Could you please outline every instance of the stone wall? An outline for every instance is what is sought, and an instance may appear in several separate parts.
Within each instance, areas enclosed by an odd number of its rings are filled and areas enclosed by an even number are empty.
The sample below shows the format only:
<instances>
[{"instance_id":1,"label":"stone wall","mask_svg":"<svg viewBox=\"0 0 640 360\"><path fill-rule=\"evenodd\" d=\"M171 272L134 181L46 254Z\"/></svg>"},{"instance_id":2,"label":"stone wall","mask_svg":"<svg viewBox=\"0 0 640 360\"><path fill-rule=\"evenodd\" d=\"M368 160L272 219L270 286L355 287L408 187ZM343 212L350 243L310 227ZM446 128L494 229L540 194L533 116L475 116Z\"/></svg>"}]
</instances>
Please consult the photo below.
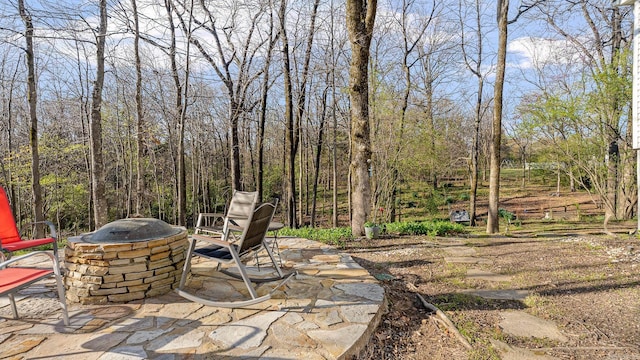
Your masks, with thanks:
<instances>
[{"instance_id":1,"label":"stone wall","mask_svg":"<svg viewBox=\"0 0 640 360\"><path fill-rule=\"evenodd\" d=\"M179 283L188 243L186 229L173 236L162 239L128 243L120 243L98 244L78 242L69 242L65 249L65 264L67 271L65 277L66 296L68 301L87 304L121 303L164 294L177 287Z\"/></svg>"}]
</instances>

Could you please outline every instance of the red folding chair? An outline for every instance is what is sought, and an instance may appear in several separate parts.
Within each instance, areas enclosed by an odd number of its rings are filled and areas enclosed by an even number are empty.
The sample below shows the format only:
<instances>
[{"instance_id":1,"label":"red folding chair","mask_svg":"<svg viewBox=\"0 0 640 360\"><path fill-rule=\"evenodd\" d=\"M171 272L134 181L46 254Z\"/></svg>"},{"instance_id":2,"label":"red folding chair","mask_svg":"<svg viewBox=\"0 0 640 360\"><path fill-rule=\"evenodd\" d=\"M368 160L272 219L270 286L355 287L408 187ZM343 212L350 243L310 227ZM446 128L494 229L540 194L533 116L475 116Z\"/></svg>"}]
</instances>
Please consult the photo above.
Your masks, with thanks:
<instances>
[{"instance_id":1,"label":"red folding chair","mask_svg":"<svg viewBox=\"0 0 640 360\"><path fill-rule=\"evenodd\" d=\"M65 325L69 325L65 294L58 258L50 251L35 251L24 255L15 257L12 259L4 262L0 262L0 297L9 296L14 319L19 319L15 296L20 290L29 286L34 283L51 276L55 277L59 300L62 311L63 321ZM24 259L37 255L46 255L51 261L51 267L43 265L38 266L22 266L18 263Z\"/></svg>"},{"instance_id":2,"label":"red folding chair","mask_svg":"<svg viewBox=\"0 0 640 360\"><path fill-rule=\"evenodd\" d=\"M49 221L43 221L32 224L46 224L49 228L49 233L48 237L39 239L22 239L14 218L8 198L4 188L0 187L0 261L4 261L5 258L11 258L12 252L48 244L53 244L53 251L56 258L58 257L57 240L56 230L54 224Z\"/></svg>"}]
</instances>

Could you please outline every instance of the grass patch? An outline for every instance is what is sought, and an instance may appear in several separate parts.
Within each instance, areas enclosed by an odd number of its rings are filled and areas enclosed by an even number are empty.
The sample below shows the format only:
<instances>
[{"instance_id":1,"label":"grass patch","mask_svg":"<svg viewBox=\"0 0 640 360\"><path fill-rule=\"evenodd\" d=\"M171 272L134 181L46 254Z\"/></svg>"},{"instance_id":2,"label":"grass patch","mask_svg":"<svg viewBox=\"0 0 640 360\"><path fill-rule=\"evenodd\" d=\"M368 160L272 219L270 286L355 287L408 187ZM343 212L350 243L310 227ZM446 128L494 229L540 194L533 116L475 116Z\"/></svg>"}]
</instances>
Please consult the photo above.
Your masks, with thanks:
<instances>
[{"instance_id":1,"label":"grass patch","mask_svg":"<svg viewBox=\"0 0 640 360\"><path fill-rule=\"evenodd\" d=\"M420 222L397 222L386 224L384 225L387 232L402 235L418 235L441 236L466 233L467 231L464 225L450 222L448 221L422 221Z\"/></svg>"},{"instance_id":2,"label":"grass patch","mask_svg":"<svg viewBox=\"0 0 640 360\"><path fill-rule=\"evenodd\" d=\"M339 247L344 247L346 242L353 239L351 228L345 227L325 229L323 228L312 228L306 227L295 229L286 227L278 231L278 235L298 237L321 242Z\"/></svg>"},{"instance_id":3,"label":"grass patch","mask_svg":"<svg viewBox=\"0 0 640 360\"><path fill-rule=\"evenodd\" d=\"M453 293L451 294L441 295L433 298L438 307L443 311L459 311L471 309L476 309L481 307L487 302L486 300L474 295L462 293ZM462 332L462 329L459 330Z\"/></svg>"}]
</instances>

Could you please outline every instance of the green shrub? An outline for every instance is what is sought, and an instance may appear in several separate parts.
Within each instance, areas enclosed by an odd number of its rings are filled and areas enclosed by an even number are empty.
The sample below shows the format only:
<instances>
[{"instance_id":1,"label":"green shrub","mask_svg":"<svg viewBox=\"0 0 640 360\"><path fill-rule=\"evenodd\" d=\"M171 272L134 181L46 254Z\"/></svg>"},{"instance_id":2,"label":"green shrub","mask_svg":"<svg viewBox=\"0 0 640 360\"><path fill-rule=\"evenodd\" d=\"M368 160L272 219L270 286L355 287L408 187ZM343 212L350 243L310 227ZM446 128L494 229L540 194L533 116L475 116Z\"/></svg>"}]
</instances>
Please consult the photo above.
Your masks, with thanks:
<instances>
[{"instance_id":1,"label":"green shrub","mask_svg":"<svg viewBox=\"0 0 640 360\"><path fill-rule=\"evenodd\" d=\"M438 197L434 194L431 195L426 197L425 202L425 210L428 214L433 215L438 213L439 211L439 207L438 209L439 203L437 198Z\"/></svg>"},{"instance_id":2,"label":"green shrub","mask_svg":"<svg viewBox=\"0 0 640 360\"><path fill-rule=\"evenodd\" d=\"M424 221L420 222L398 222L390 223L385 225L386 231L390 233L396 233L400 235L420 235L441 236L453 234L465 233L466 230L463 224L452 223L448 221Z\"/></svg>"},{"instance_id":3,"label":"green shrub","mask_svg":"<svg viewBox=\"0 0 640 360\"><path fill-rule=\"evenodd\" d=\"M469 193L468 193L464 192L466 193L461 193L459 196L459 200L463 201L467 201L470 200L470 196Z\"/></svg>"},{"instance_id":4,"label":"green shrub","mask_svg":"<svg viewBox=\"0 0 640 360\"><path fill-rule=\"evenodd\" d=\"M347 241L353 239L351 228L345 227L327 229L319 228L313 228L305 227L297 229L293 229L286 227L278 231L278 235L299 237L333 245L339 247L343 247Z\"/></svg>"},{"instance_id":5,"label":"green shrub","mask_svg":"<svg viewBox=\"0 0 640 360\"><path fill-rule=\"evenodd\" d=\"M498 211L498 213L499 217L505 219L503 220L512 221L516 219L516 218L515 214L505 209L501 208Z\"/></svg>"}]
</instances>

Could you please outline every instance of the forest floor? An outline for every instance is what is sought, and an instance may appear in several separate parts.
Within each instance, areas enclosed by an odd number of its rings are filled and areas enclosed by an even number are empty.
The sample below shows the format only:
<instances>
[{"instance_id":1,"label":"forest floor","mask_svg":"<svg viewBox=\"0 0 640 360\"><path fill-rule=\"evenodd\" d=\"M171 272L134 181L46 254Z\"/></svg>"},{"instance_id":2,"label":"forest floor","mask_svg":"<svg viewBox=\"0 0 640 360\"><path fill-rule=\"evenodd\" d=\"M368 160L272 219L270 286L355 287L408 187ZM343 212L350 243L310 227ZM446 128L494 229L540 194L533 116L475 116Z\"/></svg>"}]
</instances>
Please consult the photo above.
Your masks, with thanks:
<instances>
[{"instance_id":1,"label":"forest floor","mask_svg":"<svg viewBox=\"0 0 640 360\"><path fill-rule=\"evenodd\" d=\"M501 236L482 235L484 229L481 225L464 235L453 238L384 235L378 239L362 239L348 243L345 251L378 278L386 291L388 308L369 344L359 359L609 359L640 359L640 242L636 236L628 233L636 228L635 222L613 223L608 229L616 235L603 235L601 222L578 221L581 217L598 215L602 210L586 195L540 193L535 196L519 196L501 201L501 206L518 215L520 219L507 228L501 223ZM558 336L519 334L506 330L505 319L514 313L520 313L552 324L557 330ZM444 312L471 346L467 349L461 340L419 301L418 295ZM483 291L502 291L516 295L499 299L477 295Z\"/></svg>"}]
</instances>

